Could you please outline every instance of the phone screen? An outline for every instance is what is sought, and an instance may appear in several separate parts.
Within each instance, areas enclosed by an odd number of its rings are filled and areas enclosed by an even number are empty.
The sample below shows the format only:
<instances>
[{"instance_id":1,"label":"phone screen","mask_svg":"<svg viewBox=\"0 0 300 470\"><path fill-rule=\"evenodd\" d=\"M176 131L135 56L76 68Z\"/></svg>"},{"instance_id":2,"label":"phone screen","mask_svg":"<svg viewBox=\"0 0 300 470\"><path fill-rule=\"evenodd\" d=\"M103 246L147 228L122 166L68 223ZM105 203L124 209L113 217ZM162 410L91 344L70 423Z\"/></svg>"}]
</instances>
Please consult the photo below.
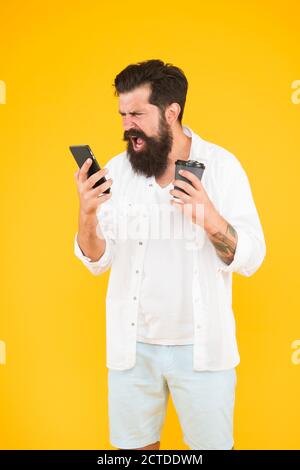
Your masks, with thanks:
<instances>
[{"instance_id":1,"label":"phone screen","mask_svg":"<svg viewBox=\"0 0 300 470\"><path fill-rule=\"evenodd\" d=\"M88 177L89 177L101 169L89 145L78 145L74 146L69 146L70 150L74 157L80 169L84 163L88 158L92 158L92 163L88 171ZM106 180L105 176L104 176L94 184L93 187L94 188L105 182ZM110 188L107 188L103 193L110 193Z\"/></svg>"}]
</instances>

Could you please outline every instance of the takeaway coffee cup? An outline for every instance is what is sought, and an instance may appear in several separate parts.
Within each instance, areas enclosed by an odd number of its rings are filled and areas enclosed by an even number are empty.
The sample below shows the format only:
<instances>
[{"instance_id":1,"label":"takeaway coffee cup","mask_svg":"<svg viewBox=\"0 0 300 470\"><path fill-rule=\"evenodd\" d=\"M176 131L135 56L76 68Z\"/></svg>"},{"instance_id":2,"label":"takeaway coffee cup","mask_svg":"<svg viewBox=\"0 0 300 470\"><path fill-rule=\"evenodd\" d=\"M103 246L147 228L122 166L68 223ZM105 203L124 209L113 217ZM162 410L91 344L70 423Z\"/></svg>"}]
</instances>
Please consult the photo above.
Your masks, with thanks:
<instances>
[{"instance_id":1,"label":"takeaway coffee cup","mask_svg":"<svg viewBox=\"0 0 300 470\"><path fill-rule=\"evenodd\" d=\"M185 170L189 171L194 174L201 180L205 167L206 166L202 163L194 160L176 160L175 163L175 179L181 180L186 182L190 184L192 184L190 180L179 174L179 170ZM173 188L179 190L187 194L183 189L176 186ZM179 198L178 197L174 195L173 197Z\"/></svg>"}]
</instances>

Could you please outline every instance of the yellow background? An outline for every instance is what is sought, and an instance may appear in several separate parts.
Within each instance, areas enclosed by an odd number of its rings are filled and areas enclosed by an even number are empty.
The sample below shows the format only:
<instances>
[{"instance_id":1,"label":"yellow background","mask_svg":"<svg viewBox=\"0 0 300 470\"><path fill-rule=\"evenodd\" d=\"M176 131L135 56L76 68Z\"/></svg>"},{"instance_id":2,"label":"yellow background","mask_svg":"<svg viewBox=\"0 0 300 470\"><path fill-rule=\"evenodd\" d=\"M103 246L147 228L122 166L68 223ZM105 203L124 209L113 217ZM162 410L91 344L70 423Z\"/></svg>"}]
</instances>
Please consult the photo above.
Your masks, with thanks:
<instances>
[{"instance_id":1,"label":"yellow background","mask_svg":"<svg viewBox=\"0 0 300 470\"><path fill-rule=\"evenodd\" d=\"M299 449L299 404L300 364L292 362L292 342L300 338L299 299L299 176L300 172L299 143L300 104L292 103L292 81L299 79L300 10L299 1L171 1L131 2L65 1L1 1L0 20L0 76L7 88L6 104L0 106L1 169L0 173L1 203L1 310L0 339L6 343L6 365L0 365L0 448L5 449L113 449L109 442L107 400L107 371L105 363L105 297L108 275L93 277L73 255L73 239L77 228L78 202L74 179L75 164L68 150L70 144L90 144L101 165L124 149L123 132L112 85L115 75L131 63L156 57L181 67L190 82L183 122L204 138L225 147L235 154L247 171L267 242L267 256L261 269L250 279L234 274L234 305L241 362L239 366L235 414L235 449ZM185 449L177 416L170 399L160 449Z\"/></svg>"}]
</instances>

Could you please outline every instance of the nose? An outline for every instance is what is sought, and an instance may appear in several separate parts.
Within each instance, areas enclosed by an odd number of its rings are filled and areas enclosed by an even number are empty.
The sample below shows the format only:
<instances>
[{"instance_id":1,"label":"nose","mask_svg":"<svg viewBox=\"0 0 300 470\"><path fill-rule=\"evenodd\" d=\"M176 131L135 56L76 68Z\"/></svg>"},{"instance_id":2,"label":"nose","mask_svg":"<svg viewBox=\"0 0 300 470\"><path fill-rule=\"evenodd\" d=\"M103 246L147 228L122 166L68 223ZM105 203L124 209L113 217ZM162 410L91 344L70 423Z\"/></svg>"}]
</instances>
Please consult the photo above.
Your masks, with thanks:
<instances>
[{"instance_id":1,"label":"nose","mask_svg":"<svg viewBox=\"0 0 300 470\"><path fill-rule=\"evenodd\" d=\"M137 127L133 124L129 122L127 124L126 122L123 126L124 130L126 131L137 129Z\"/></svg>"},{"instance_id":2,"label":"nose","mask_svg":"<svg viewBox=\"0 0 300 470\"><path fill-rule=\"evenodd\" d=\"M134 121L134 117L128 115L123 117L123 127L125 131L127 131L131 129L137 129L136 125Z\"/></svg>"}]
</instances>

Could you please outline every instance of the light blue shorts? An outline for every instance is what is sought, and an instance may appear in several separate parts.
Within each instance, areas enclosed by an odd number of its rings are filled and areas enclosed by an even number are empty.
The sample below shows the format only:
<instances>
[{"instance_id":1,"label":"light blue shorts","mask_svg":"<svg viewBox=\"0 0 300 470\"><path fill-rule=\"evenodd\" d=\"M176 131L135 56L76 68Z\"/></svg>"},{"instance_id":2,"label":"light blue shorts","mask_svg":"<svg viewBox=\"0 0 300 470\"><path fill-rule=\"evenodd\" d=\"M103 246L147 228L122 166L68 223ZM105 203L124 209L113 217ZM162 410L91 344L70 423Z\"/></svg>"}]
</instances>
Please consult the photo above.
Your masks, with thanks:
<instances>
[{"instance_id":1,"label":"light blue shorts","mask_svg":"<svg viewBox=\"0 0 300 470\"><path fill-rule=\"evenodd\" d=\"M122 449L133 449L146 446L160 440L162 427L164 423L170 391L183 434L183 439L190 449L205 450L217 449L222 450L230 449L234 446L233 433L233 421L236 379L236 368L219 371L194 371L193 366L193 345L160 345L137 342L136 353L136 363L134 367L123 371L119 370L108 369L108 404L110 441L113 446Z\"/></svg>"}]
</instances>

